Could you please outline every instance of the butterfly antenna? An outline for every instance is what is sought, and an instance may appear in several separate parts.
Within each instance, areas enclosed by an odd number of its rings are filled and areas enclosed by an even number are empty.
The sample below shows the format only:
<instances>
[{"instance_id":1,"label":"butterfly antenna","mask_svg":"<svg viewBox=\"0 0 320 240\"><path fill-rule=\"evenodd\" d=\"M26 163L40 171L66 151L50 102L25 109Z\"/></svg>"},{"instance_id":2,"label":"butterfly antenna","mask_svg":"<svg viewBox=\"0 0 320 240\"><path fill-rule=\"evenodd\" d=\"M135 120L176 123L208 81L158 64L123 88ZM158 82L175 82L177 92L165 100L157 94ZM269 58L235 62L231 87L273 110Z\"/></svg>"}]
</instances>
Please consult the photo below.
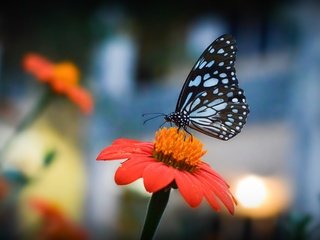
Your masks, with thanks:
<instances>
[{"instance_id":1,"label":"butterfly antenna","mask_svg":"<svg viewBox=\"0 0 320 240\"><path fill-rule=\"evenodd\" d=\"M150 115L157 115L162 116L166 114L162 113L143 113L142 116L143 117Z\"/></svg>"},{"instance_id":2,"label":"butterfly antenna","mask_svg":"<svg viewBox=\"0 0 320 240\"><path fill-rule=\"evenodd\" d=\"M149 121L153 119L157 118L161 116L167 116L163 113L149 113L141 115L144 116L153 114L157 114L157 115L145 120L143 123L144 124L145 124Z\"/></svg>"},{"instance_id":3,"label":"butterfly antenna","mask_svg":"<svg viewBox=\"0 0 320 240\"><path fill-rule=\"evenodd\" d=\"M164 121L159 127L160 128L166 123L168 122Z\"/></svg>"}]
</instances>

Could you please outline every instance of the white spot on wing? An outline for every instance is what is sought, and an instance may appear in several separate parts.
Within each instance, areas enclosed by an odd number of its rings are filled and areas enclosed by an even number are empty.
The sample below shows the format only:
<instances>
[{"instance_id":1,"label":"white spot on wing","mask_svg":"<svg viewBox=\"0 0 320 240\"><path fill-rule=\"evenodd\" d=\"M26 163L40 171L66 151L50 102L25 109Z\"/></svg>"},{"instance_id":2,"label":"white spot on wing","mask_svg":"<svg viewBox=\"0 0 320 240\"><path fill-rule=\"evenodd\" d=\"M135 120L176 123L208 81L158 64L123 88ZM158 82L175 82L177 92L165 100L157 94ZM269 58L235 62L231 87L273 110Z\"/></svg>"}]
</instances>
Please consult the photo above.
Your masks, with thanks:
<instances>
[{"instance_id":1,"label":"white spot on wing","mask_svg":"<svg viewBox=\"0 0 320 240\"><path fill-rule=\"evenodd\" d=\"M216 61L213 60L209 62L206 66L206 67L210 68L214 63Z\"/></svg>"},{"instance_id":2,"label":"white spot on wing","mask_svg":"<svg viewBox=\"0 0 320 240\"><path fill-rule=\"evenodd\" d=\"M185 101L183 106L182 106L181 110L185 108L186 105L189 101L193 93L191 92L190 91Z\"/></svg>"},{"instance_id":3,"label":"white spot on wing","mask_svg":"<svg viewBox=\"0 0 320 240\"><path fill-rule=\"evenodd\" d=\"M222 83L224 84L228 84L229 80L227 78L223 78L225 79L222 79Z\"/></svg>"},{"instance_id":4,"label":"white spot on wing","mask_svg":"<svg viewBox=\"0 0 320 240\"><path fill-rule=\"evenodd\" d=\"M203 61L199 67L199 69L201 69L208 63L205 61Z\"/></svg>"},{"instance_id":5,"label":"white spot on wing","mask_svg":"<svg viewBox=\"0 0 320 240\"><path fill-rule=\"evenodd\" d=\"M208 107L212 107L219 104L223 102L223 99L219 98L220 99L216 99L208 104Z\"/></svg>"},{"instance_id":6,"label":"white spot on wing","mask_svg":"<svg viewBox=\"0 0 320 240\"><path fill-rule=\"evenodd\" d=\"M214 78L212 78L207 80L203 83L204 88L205 87L211 87L217 85L218 81L218 79Z\"/></svg>"},{"instance_id":7,"label":"white spot on wing","mask_svg":"<svg viewBox=\"0 0 320 240\"><path fill-rule=\"evenodd\" d=\"M205 74L203 79L206 80L211 76L209 75L211 74L207 73Z\"/></svg>"},{"instance_id":8,"label":"white spot on wing","mask_svg":"<svg viewBox=\"0 0 320 240\"><path fill-rule=\"evenodd\" d=\"M199 74L194 80L190 80L189 84L187 85L190 87L194 86L198 87L201 81L201 77Z\"/></svg>"},{"instance_id":9,"label":"white spot on wing","mask_svg":"<svg viewBox=\"0 0 320 240\"><path fill-rule=\"evenodd\" d=\"M223 102L225 103L222 103L213 107L216 111L219 111L225 109L227 107L227 103Z\"/></svg>"}]
</instances>

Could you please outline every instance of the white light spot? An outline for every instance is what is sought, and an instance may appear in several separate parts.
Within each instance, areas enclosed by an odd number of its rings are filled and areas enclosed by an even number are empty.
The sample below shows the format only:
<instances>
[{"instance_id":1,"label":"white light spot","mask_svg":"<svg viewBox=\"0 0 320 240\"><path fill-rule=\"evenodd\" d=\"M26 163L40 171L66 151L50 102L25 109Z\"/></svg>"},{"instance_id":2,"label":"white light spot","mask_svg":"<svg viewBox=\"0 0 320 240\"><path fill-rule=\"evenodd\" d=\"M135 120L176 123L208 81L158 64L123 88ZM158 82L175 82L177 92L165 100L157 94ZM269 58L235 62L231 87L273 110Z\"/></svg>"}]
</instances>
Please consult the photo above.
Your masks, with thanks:
<instances>
[{"instance_id":1,"label":"white light spot","mask_svg":"<svg viewBox=\"0 0 320 240\"><path fill-rule=\"evenodd\" d=\"M237 113L238 113L238 109L232 109L232 112Z\"/></svg>"},{"instance_id":2,"label":"white light spot","mask_svg":"<svg viewBox=\"0 0 320 240\"><path fill-rule=\"evenodd\" d=\"M237 103L238 102L238 98L234 98L233 97L232 102Z\"/></svg>"},{"instance_id":3,"label":"white light spot","mask_svg":"<svg viewBox=\"0 0 320 240\"><path fill-rule=\"evenodd\" d=\"M232 77L234 74L233 70L231 73Z\"/></svg>"},{"instance_id":4,"label":"white light spot","mask_svg":"<svg viewBox=\"0 0 320 240\"><path fill-rule=\"evenodd\" d=\"M215 72L214 70L214 74L217 75L218 73L217 69Z\"/></svg>"},{"instance_id":5,"label":"white light spot","mask_svg":"<svg viewBox=\"0 0 320 240\"><path fill-rule=\"evenodd\" d=\"M217 65L222 66L224 65L224 62L221 62Z\"/></svg>"},{"instance_id":6,"label":"white light spot","mask_svg":"<svg viewBox=\"0 0 320 240\"><path fill-rule=\"evenodd\" d=\"M221 39L220 37L220 41L223 41L224 40L223 36Z\"/></svg>"},{"instance_id":7,"label":"white light spot","mask_svg":"<svg viewBox=\"0 0 320 240\"><path fill-rule=\"evenodd\" d=\"M218 94L219 90L217 87L213 92L213 94Z\"/></svg>"},{"instance_id":8,"label":"white light spot","mask_svg":"<svg viewBox=\"0 0 320 240\"><path fill-rule=\"evenodd\" d=\"M214 78L212 78L207 80L203 83L204 88L205 87L211 87L217 85L218 81L218 79Z\"/></svg>"},{"instance_id":9,"label":"white light spot","mask_svg":"<svg viewBox=\"0 0 320 240\"><path fill-rule=\"evenodd\" d=\"M211 53L215 53L213 52L215 51L213 47L209 52Z\"/></svg>"},{"instance_id":10,"label":"white light spot","mask_svg":"<svg viewBox=\"0 0 320 240\"><path fill-rule=\"evenodd\" d=\"M230 43L229 39L228 41L226 41L227 44L231 44Z\"/></svg>"},{"instance_id":11,"label":"white light spot","mask_svg":"<svg viewBox=\"0 0 320 240\"><path fill-rule=\"evenodd\" d=\"M238 130L239 132L240 128L239 126L238 126L236 126L236 130Z\"/></svg>"},{"instance_id":12,"label":"white light spot","mask_svg":"<svg viewBox=\"0 0 320 240\"><path fill-rule=\"evenodd\" d=\"M261 206L266 201L267 195L267 190L266 186L264 182L261 178L258 177L253 175L250 175L240 180L237 185L235 194L237 199L239 200L240 204L247 208L257 208Z\"/></svg>"}]
</instances>

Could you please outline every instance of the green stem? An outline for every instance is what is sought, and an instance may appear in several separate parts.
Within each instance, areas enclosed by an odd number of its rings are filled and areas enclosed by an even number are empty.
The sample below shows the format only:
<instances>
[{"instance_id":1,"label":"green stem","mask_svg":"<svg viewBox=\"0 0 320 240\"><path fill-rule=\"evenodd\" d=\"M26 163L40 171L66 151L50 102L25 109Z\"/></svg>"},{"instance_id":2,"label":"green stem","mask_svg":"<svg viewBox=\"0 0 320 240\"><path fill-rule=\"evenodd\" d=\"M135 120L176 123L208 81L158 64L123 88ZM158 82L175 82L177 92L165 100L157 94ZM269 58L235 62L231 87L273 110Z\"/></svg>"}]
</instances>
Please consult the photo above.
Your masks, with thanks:
<instances>
[{"instance_id":1,"label":"green stem","mask_svg":"<svg viewBox=\"0 0 320 240\"><path fill-rule=\"evenodd\" d=\"M171 188L166 188L154 193L153 193L150 201L144 225L141 236L140 240L149 240L153 239L155 233L163 213L167 205L170 193Z\"/></svg>"},{"instance_id":2,"label":"green stem","mask_svg":"<svg viewBox=\"0 0 320 240\"><path fill-rule=\"evenodd\" d=\"M53 93L52 91L48 86L36 104L32 109L22 120L18 125L12 134L7 140L3 146L0 151L0 171L2 168L2 164L1 164L3 160L5 152L11 144L16 136L17 135L22 131L24 130L34 122L34 120L38 118L46 107L47 107L50 102L51 98L52 100Z\"/></svg>"}]
</instances>

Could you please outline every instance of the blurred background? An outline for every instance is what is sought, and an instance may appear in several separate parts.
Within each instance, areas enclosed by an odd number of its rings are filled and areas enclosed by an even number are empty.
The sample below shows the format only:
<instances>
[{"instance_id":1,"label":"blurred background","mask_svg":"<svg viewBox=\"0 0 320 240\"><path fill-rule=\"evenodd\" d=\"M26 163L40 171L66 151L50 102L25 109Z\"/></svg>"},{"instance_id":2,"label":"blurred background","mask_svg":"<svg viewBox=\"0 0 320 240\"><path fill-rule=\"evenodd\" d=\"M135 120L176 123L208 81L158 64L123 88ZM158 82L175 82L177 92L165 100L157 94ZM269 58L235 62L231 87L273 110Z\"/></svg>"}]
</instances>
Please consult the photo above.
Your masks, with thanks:
<instances>
[{"instance_id":1,"label":"blurred background","mask_svg":"<svg viewBox=\"0 0 320 240\"><path fill-rule=\"evenodd\" d=\"M241 134L229 141L224 142L192 132L203 141L208 152L204 159L228 181L239 202L235 216L230 216L224 211L216 213L204 202L196 209L189 208L177 191L173 191L167 208L162 219L156 239L320 239L320 158L320 110L319 106L320 72L320 4L316 1L289 0L251 1L149 1L29 1L1 3L0 14L0 150L1 163L0 188L0 239L18 239L22 237L53 239L50 234L55 234L55 226L63 226L76 239L138 239L150 196L139 181L129 186L121 187L115 185L113 175L120 162L98 162L94 159L100 151L115 139L121 137L150 141L163 120L158 118L143 125L142 113L155 112L169 113L173 111L181 88L190 70L202 52L214 39L225 33L234 34L239 49L236 64L237 76L249 103L251 112ZM94 107L90 113L85 114L67 97L51 90L50 101L42 104L49 88L23 67L23 58L30 52L39 54L54 64L66 61L72 62L80 71L79 85L90 92ZM33 116L29 122L21 127L29 116Z\"/></svg>"}]
</instances>

